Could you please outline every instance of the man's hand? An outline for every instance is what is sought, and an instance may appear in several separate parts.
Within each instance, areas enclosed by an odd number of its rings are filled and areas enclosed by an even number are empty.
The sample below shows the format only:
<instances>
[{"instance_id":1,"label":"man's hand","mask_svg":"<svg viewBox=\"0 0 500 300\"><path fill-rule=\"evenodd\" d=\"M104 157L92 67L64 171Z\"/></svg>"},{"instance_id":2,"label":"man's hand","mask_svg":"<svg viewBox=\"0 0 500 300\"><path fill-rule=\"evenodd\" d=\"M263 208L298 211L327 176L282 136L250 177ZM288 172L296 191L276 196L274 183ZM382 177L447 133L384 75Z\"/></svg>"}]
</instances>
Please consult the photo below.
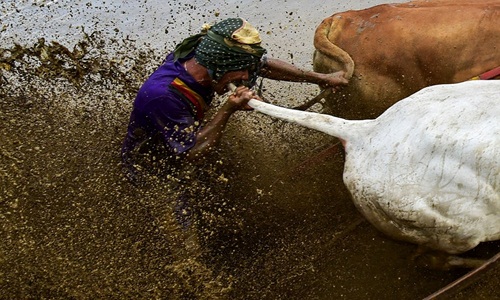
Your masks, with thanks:
<instances>
[{"instance_id":1,"label":"man's hand","mask_svg":"<svg viewBox=\"0 0 500 300\"><path fill-rule=\"evenodd\" d=\"M338 90L340 89L342 85L344 85L348 84L348 80L344 77L345 72L343 71L338 71L338 72L326 74L322 74L321 77L321 83L319 84L323 89L326 88L333 88L334 90Z\"/></svg>"},{"instance_id":2,"label":"man's hand","mask_svg":"<svg viewBox=\"0 0 500 300\"><path fill-rule=\"evenodd\" d=\"M229 97L227 101L227 104L231 106L235 111L238 110L252 110L252 108L248 105L248 101L252 99L260 100L262 101L260 97L256 95L256 93L248 88L244 86L240 86L236 88L236 90Z\"/></svg>"}]
</instances>

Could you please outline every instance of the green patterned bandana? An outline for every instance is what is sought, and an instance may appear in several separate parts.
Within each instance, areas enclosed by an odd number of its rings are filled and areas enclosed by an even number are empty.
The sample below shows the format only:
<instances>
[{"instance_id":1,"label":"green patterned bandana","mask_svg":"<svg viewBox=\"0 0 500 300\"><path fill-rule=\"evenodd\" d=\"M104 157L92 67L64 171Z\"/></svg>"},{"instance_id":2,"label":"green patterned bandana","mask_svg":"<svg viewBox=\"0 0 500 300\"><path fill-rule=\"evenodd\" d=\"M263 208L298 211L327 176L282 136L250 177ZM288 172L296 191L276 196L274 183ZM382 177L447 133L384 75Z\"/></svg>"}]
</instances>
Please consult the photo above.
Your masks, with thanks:
<instances>
[{"instance_id":1,"label":"green patterned bandana","mask_svg":"<svg viewBox=\"0 0 500 300\"><path fill-rule=\"evenodd\" d=\"M260 46L261 40L258 31L246 21L240 18L231 18L222 21L211 27L206 33L202 33L189 37L179 44L174 51L174 55L176 59L187 56L195 48L195 59L202 65L209 69L214 79L218 81L227 71L246 70L257 70L260 64L261 57L266 53L266 50Z\"/></svg>"}]
</instances>

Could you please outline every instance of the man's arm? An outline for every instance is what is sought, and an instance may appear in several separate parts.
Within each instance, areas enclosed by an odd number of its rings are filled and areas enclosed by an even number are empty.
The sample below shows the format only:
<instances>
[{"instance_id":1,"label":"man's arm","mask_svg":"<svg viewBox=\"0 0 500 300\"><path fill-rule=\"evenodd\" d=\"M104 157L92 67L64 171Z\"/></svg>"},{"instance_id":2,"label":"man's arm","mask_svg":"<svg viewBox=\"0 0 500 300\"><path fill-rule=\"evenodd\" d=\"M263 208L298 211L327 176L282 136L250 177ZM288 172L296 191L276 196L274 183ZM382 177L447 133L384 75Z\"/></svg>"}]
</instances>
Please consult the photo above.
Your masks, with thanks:
<instances>
[{"instance_id":1,"label":"man's arm","mask_svg":"<svg viewBox=\"0 0 500 300\"><path fill-rule=\"evenodd\" d=\"M245 109L245 107L248 101L253 98L257 98L254 93L244 86L242 86L237 88L234 94L230 95L228 99L209 122L198 132L195 146L188 151L186 158L188 160L194 162L199 160L206 156L211 149L219 143L222 137L228 121L233 113L239 110Z\"/></svg>"},{"instance_id":2,"label":"man's arm","mask_svg":"<svg viewBox=\"0 0 500 300\"><path fill-rule=\"evenodd\" d=\"M335 73L329 74L318 73L313 71L307 71L300 69L293 65L279 59L267 58L261 71L261 76L271 79L298 82L307 82L317 84L321 86L335 87L340 85L344 85L349 82L343 76L345 72L341 71Z\"/></svg>"}]
</instances>

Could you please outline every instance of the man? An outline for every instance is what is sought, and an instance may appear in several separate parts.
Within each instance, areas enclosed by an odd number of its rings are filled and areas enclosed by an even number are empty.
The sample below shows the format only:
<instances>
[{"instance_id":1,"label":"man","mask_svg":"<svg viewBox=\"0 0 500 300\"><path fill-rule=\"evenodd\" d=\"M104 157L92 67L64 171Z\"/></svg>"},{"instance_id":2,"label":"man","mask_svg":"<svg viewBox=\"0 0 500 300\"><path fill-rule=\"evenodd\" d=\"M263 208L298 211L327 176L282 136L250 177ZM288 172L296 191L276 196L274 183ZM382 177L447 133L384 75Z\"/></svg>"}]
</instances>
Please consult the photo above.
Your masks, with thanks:
<instances>
[{"instance_id":1,"label":"man","mask_svg":"<svg viewBox=\"0 0 500 300\"><path fill-rule=\"evenodd\" d=\"M139 174L149 173L162 174L175 174L179 169L180 164L186 161L195 162L201 160L220 140L227 123L234 112L249 109L247 102L253 98L258 98L249 88L254 84L257 76L281 80L312 83L333 88L347 83L342 73L326 74L305 71L283 61L265 57L266 50L260 46L261 39L257 30L242 18L231 18L222 21L196 35L187 38L177 46L174 52L168 55L162 65L151 75L138 92L131 115L127 133L122 149L122 157L129 179L136 180ZM238 86L209 122L202 126L204 115L210 106L214 93L221 95L227 92L229 82Z\"/></svg>"}]
</instances>

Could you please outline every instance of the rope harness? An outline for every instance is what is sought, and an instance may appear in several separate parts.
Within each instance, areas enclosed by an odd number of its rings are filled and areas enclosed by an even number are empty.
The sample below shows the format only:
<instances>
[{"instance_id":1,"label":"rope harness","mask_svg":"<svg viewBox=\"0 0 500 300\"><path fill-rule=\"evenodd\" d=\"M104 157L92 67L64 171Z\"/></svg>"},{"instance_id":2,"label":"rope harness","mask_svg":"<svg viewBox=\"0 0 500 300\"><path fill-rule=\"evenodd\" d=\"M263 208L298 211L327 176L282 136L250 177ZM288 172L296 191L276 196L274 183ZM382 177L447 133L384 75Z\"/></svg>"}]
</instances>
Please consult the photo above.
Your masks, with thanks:
<instances>
[{"instance_id":1,"label":"rope harness","mask_svg":"<svg viewBox=\"0 0 500 300\"><path fill-rule=\"evenodd\" d=\"M473 80L488 80L493 79L499 76L500 76L500 66L493 69L472 78L470 79Z\"/></svg>"}]
</instances>

